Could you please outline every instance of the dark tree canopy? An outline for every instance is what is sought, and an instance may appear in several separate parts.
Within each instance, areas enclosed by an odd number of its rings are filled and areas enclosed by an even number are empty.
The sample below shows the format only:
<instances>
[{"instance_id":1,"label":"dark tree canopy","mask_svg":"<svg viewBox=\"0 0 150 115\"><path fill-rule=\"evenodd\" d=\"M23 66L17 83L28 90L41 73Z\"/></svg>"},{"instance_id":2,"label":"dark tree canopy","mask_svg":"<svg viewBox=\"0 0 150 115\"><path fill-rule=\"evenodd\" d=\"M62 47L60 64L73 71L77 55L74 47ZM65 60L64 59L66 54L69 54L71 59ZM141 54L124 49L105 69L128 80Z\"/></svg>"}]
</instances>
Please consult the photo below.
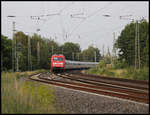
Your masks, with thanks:
<instances>
[{"instance_id":1,"label":"dark tree canopy","mask_svg":"<svg viewBox=\"0 0 150 115\"><path fill-rule=\"evenodd\" d=\"M78 60L77 57L77 55L81 52L80 45L75 43L70 42L66 42L65 44L61 46L62 53L65 55L66 59L71 60Z\"/></svg>"},{"instance_id":2,"label":"dark tree canopy","mask_svg":"<svg viewBox=\"0 0 150 115\"><path fill-rule=\"evenodd\" d=\"M124 29L122 31L120 35L116 41L116 44L115 42L114 46L119 49L119 59L121 60L125 59L126 63L130 66L135 64L135 42L136 22L131 22L130 24L126 25ZM142 21L138 22L139 26L139 39L140 49L140 53L141 65L144 66L148 66L149 60L149 23L145 20L140 20Z\"/></svg>"},{"instance_id":3,"label":"dark tree canopy","mask_svg":"<svg viewBox=\"0 0 150 115\"><path fill-rule=\"evenodd\" d=\"M88 49L84 50L82 53L82 60L85 61L95 62L95 57L96 55L96 60L98 63L101 57L100 52L98 48L94 48L93 46L89 46ZM95 55L95 53L96 53L96 54Z\"/></svg>"},{"instance_id":4,"label":"dark tree canopy","mask_svg":"<svg viewBox=\"0 0 150 115\"><path fill-rule=\"evenodd\" d=\"M8 39L8 37L1 35L1 69L6 70L7 69L11 69L12 67L12 57L11 59L12 55L11 57L12 53L12 40L10 39Z\"/></svg>"}]
</instances>

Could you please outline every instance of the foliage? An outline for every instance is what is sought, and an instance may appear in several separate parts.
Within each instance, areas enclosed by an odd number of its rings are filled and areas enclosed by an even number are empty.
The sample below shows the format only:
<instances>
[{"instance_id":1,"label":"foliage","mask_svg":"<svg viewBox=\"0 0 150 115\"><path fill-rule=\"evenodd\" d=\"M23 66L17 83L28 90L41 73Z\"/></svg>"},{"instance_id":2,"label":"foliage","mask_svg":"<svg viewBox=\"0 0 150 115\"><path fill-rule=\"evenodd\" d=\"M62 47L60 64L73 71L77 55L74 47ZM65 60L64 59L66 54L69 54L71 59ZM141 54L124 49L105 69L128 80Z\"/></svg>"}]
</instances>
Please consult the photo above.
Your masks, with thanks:
<instances>
[{"instance_id":1,"label":"foliage","mask_svg":"<svg viewBox=\"0 0 150 115\"><path fill-rule=\"evenodd\" d=\"M63 53L66 58L66 59L71 60L78 60L77 57L77 56L81 51L79 44L75 43L67 42L65 43L63 43L65 44L61 46L62 53Z\"/></svg>"},{"instance_id":2,"label":"foliage","mask_svg":"<svg viewBox=\"0 0 150 115\"><path fill-rule=\"evenodd\" d=\"M114 45L115 47L115 48L119 49L119 58L120 60L125 59L126 63L130 66L133 66L135 63L135 33L136 23L138 22L131 22L131 23L126 25L125 27L122 31L120 35L116 41ZM141 20L139 23L139 35L140 53L141 65L143 66L147 65L146 66L150 65L148 64L149 60L148 58L149 56L149 41L148 43L149 39L149 23L145 20Z\"/></svg>"},{"instance_id":3,"label":"foliage","mask_svg":"<svg viewBox=\"0 0 150 115\"><path fill-rule=\"evenodd\" d=\"M81 61L95 61L94 59L94 55L91 59L91 54L96 55L92 53L96 51L97 56L97 60L98 62L100 58L100 54L98 48L88 47L90 48L86 51L88 54L89 58L86 60L85 60L81 57L83 57L84 53L81 52L80 45L76 43L68 42L67 42L62 45L60 45L52 39L50 37L50 39L42 37L41 36L34 33L32 36L27 35L20 31L20 32L15 33L14 38L16 41L16 50L18 53L18 59L19 71L23 71L41 69L50 69L50 59L53 54L61 54L65 55L66 59L70 60ZM11 69L12 69L12 64L11 60L12 56L12 40L2 35L1 37L2 43L2 47L1 54L2 60L1 67L3 67L3 71L5 68L6 70ZM30 39L30 44L31 48L30 49L31 53L30 58L31 60L29 64L28 61L28 45ZM21 49L19 52L18 49L18 44L21 44ZM38 49L39 47L39 51ZM39 57L38 55L39 53ZM16 62L15 63L16 65Z\"/></svg>"},{"instance_id":4,"label":"foliage","mask_svg":"<svg viewBox=\"0 0 150 115\"><path fill-rule=\"evenodd\" d=\"M32 36L30 36L23 33L23 32L20 31L20 32L15 33L14 38L16 40L16 50L18 52L18 65L19 65L19 71L36 70L36 69L50 69L50 63L51 63L50 59L53 54L63 54L67 60L75 60L75 61L95 61L95 52L96 52L96 57L98 62L100 60L100 57L101 57L100 52L98 48L94 48L95 47L89 46L89 48L86 50L83 51L83 52L81 52L81 48L80 48L80 45L76 43L72 43L72 42L67 42L61 45L58 44L57 42L55 42L53 39L50 38L50 39L42 37L41 36L35 33ZM1 54L2 54L1 57L2 57L2 61L3 61L3 63L1 63L1 67L3 67L3 71L4 69L8 70L12 69L12 61L11 59L12 58L12 43L11 43L12 41L11 39L9 39L7 37L3 36L2 34L1 39L2 39L2 50L1 50ZM28 63L28 44L30 39L30 46L31 46L30 51L31 51L30 59L31 59L30 63ZM18 52L18 44L21 44L21 50ZM15 62L15 64L17 63Z\"/></svg>"},{"instance_id":5,"label":"foliage","mask_svg":"<svg viewBox=\"0 0 150 115\"><path fill-rule=\"evenodd\" d=\"M105 60L101 60L99 63L98 67L101 68L105 68L106 64Z\"/></svg>"},{"instance_id":6,"label":"foliage","mask_svg":"<svg viewBox=\"0 0 150 115\"><path fill-rule=\"evenodd\" d=\"M135 69L135 67L129 67L126 69L127 71L122 73L126 79L127 78L128 78L136 80L149 80L149 68L147 67L143 67L140 69Z\"/></svg>"},{"instance_id":7,"label":"foliage","mask_svg":"<svg viewBox=\"0 0 150 115\"><path fill-rule=\"evenodd\" d=\"M12 43L11 39L8 39L8 37L1 35L1 70L5 70L13 68L12 67L12 60L11 56L12 52Z\"/></svg>"},{"instance_id":8,"label":"foliage","mask_svg":"<svg viewBox=\"0 0 150 115\"><path fill-rule=\"evenodd\" d=\"M98 67L97 68L93 68L89 69L88 73L91 74L93 74L105 76L109 76L114 77L115 75L115 73L111 71L111 68L110 70L106 68L102 68Z\"/></svg>"},{"instance_id":9,"label":"foliage","mask_svg":"<svg viewBox=\"0 0 150 115\"><path fill-rule=\"evenodd\" d=\"M95 51L96 53L96 61L99 62L99 61L101 57L101 56L100 52L98 48L94 48L93 46L89 46L88 49L84 50L83 51L81 55L82 55L82 61L86 61L95 62Z\"/></svg>"},{"instance_id":10,"label":"foliage","mask_svg":"<svg viewBox=\"0 0 150 115\"><path fill-rule=\"evenodd\" d=\"M127 67L127 65L125 59L121 60L114 60L114 63L113 68L116 69L121 69Z\"/></svg>"},{"instance_id":11,"label":"foliage","mask_svg":"<svg viewBox=\"0 0 150 115\"><path fill-rule=\"evenodd\" d=\"M104 61L101 61L101 65L102 64L100 67L100 63L98 67L93 68L89 69L88 73L91 74L93 74L105 76L110 77L108 76L114 77L118 77L127 79L140 80L149 80L149 68L147 67L143 67L140 69L134 69L136 68L132 66L130 67L126 67L126 68L124 67L123 69L113 68L106 68L104 64L103 65Z\"/></svg>"}]
</instances>

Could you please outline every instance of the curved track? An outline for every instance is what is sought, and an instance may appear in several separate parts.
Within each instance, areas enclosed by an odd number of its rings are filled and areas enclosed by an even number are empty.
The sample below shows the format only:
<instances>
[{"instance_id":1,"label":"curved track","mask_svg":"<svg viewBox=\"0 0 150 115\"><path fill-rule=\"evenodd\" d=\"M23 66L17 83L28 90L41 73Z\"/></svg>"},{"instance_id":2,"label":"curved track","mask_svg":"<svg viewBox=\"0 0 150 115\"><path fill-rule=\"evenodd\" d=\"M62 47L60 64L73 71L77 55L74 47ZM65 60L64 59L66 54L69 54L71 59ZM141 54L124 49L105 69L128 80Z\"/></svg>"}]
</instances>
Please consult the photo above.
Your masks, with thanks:
<instances>
[{"instance_id":1,"label":"curved track","mask_svg":"<svg viewBox=\"0 0 150 115\"><path fill-rule=\"evenodd\" d=\"M118 80L106 79L90 77L89 75L85 76L87 75L64 73L55 74L47 73L42 73L44 74L39 74L35 76L30 76L30 79L33 80L46 83L55 85L59 86L73 89L78 90L94 93L98 94L111 96L121 98L144 103L149 103L149 95L148 86L146 85L142 86L140 82L134 82L133 84L133 80L131 83L129 82ZM125 85L122 85L123 84Z\"/></svg>"}]
</instances>

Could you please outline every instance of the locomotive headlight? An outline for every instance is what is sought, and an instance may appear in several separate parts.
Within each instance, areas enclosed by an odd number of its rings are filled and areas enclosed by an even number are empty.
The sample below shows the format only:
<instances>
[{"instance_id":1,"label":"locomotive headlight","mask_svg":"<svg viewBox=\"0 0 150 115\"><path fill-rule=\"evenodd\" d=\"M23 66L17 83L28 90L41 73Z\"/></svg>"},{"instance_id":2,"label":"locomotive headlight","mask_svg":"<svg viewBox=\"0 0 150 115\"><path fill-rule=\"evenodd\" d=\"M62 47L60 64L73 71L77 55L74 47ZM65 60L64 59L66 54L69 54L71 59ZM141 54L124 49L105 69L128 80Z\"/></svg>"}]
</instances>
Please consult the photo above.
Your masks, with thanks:
<instances>
[{"instance_id":1,"label":"locomotive headlight","mask_svg":"<svg viewBox=\"0 0 150 115\"><path fill-rule=\"evenodd\" d=\"M53 65L57 65L58 64L63 65L63 63L53 63Z\"/></svg>"},{"instance_id":2,"label":"locomotive headlight","mask_svg":"<svg viewBox=\"0 0 150 115\"><path fill-rule=\"evenodd\" d=\"M53 63L53 65L56 65L58 63Z\"/></svg>"}]
</instances>

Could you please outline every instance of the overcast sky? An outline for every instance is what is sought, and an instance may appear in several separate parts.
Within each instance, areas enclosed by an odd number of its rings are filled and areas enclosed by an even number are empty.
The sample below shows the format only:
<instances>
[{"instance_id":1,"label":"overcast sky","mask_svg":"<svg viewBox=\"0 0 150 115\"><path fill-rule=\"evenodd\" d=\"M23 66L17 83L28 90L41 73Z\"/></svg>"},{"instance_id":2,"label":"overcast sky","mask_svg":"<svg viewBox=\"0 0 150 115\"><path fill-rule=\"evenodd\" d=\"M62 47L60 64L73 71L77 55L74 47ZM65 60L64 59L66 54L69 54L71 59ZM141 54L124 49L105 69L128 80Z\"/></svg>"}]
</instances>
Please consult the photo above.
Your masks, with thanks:
<instances>
[{"instance_id":1,"label":"overcast sky","mask_svg":"<svg viewBox=\"0 0 150 115\"><path fill-rule=\"evenodd\" d=\"M87 49L89 45L93 44L93 45L101 50L104 44L105 52L109 46L111 52L113 43L113 32L115 32L115 37L119 36L120 32L124 28L126 24L129 24L131 20L127 20L130 18L136 19L140 19L143 17L149 20L149 3L145 1L145 2L132 1L132 2L127 1L121 2L116 1L99 2L97 1L93 2L88 1L84 2L80 1L79 2L75 1L66 2L62 1L56 1L51 2L45 1L46 2L41 1L35 2L15 1L17 2L1 2L2 4L1 10L2 14L2 21L1 19L2 27L2 34L12 39L12 21L16 21L16 30L25 32L27 34L32 35L33 33L37 33L42 36L48 38L52 38L61 45L65 42L72 42L80 44L82 50ZM8 18L7 15L12 15L17 16L14 18ZM37 17L31 18L31 16L36 16L40 16L40 20L37 20ZM120 16L128 16L123 18L129 18L127 19L120 19ZM102 15L110 15L110 17L106 17ZM39 27L40 31L36 31Z\"/></svg>"}]
</instances>

